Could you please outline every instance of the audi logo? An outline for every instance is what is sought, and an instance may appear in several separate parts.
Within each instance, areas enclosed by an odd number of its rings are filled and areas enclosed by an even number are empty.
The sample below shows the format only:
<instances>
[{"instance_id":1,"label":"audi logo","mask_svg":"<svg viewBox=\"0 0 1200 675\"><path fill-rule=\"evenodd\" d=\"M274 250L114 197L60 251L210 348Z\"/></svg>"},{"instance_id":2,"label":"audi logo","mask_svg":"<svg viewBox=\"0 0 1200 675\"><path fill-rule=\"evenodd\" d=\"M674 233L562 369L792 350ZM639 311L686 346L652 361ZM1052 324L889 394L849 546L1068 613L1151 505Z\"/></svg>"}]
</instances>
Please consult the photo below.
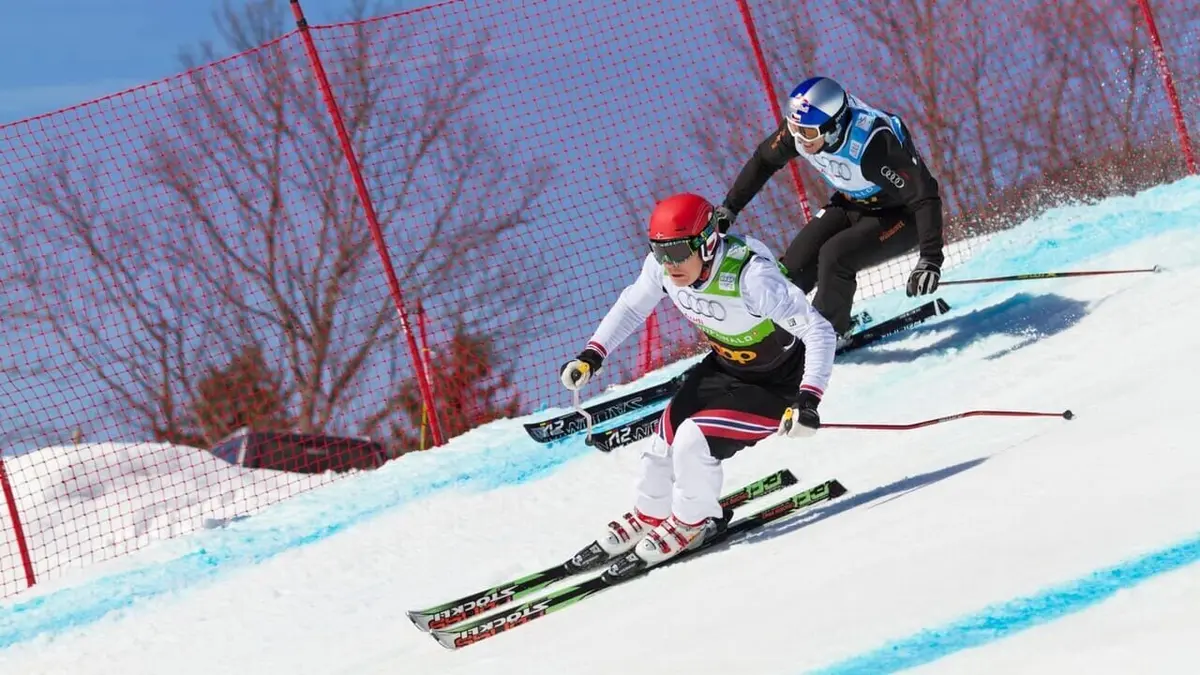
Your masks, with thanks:
<instances>
[{"instance_id":1,"label":"audi logo","mask_svg":"<svg viewBox=\"0 0 1200 675\"><path fill-rule=\"evenodd\" d=\"M890 182L898 188L903 188L905 184L904 179L888 166L883 166L881 170L882 175Z\"/></svg>"},{"instance_id":2,"label":"audi logo","mask_svg":"<svg viewBox=\"0 0 1200 675\"><path fill-rule=\"evenodd\" d=\"M849 165L843 162L822 158L818 158L818 162L822 172L840 180L851 180L853 176L852 170Z\"/></svg>"},{"instance_id":3,"label":"audi logo","mask_svg":"<svg viewBox=\"0 0 1200 675\"><path fill-rule=\"evenodd\" d=\"M702 316L720 321L725 319L727 315L726 309L719 302L687 293L679 293L676 297L677 304L682 308L688 311Z\"/></svg>"}]
</instances>

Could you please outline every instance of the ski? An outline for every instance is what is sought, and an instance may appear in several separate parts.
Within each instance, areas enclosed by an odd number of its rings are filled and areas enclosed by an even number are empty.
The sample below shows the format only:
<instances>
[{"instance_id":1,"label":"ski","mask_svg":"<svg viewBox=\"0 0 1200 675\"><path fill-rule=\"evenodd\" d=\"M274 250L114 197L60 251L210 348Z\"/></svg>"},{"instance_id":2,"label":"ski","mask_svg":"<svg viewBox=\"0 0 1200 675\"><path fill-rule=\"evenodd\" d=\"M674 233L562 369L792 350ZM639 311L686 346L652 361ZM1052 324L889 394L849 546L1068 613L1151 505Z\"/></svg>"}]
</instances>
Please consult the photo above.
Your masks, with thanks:
<instances>
[{"instance_id":1,"label":"ski","mask_svg":"<svg viewBox=\"0 0 1200 675\"><path fill-rule=\"evenodd\" d=\"M743 518L734 520L726 529L694 549L685 551L667 562L651 567L639 566L640 559L632 552L614 561L605 572L580 583L560 589L549 594L529 601L496 615L484 617L452 629L435 629L430 633L446 649L462 648L561 610L624 582L643 576L650 571L688 559L734 537L744 534L818 503L839 497L846 493L846 489L838 480L834 479L793 495L785 501Z\"/></svg>"},{"instance_id":2,"label":"ski","mask_svg":"<svg viewBox=\"0 0 1200 675\"><path fill-rule=\"evenodd\" d=\"M598 543L593 542L567 561L509 582L428 609L408 611L407 615L417 628L424 631L444 629L500 607L575 575L598 569L610 561L600 548ZM797 484L797 479L789 469L781 469L722 497L721 504L723 508L736 508L748 502Z\"/></svg>"},{"instance_id":3,"label":"ski","mask_svg":"<svg viewBox=\"0 0 1200 675\"><path fill-rule=\"evenodd\" d=\"M839 343L835 353L839 355L861 348L899 332L917 325L931 318L948 312L951 308L945 300L938 298L890 319L884 321L850 335Z\"/></svg>"},{"instance_id":4,"label":"ski","mask_svg":"<svg viewBox=\"0 0 1200 675\"><path fill-rule=\"evenodd\" d=\"M586 407L587 411L592 417L593 424L599 424L673 396L682 383L683 375L681 374L670 380L599 403ZM540 422L523 424L528 434L538 442L549 443L586 430L586 420L579 412L574 411Z\"/></svg>"},{"instance_id":5,"label":"ski","mask_svg":"<svg viewBox=\"0 0 1200 675\"><path fill-rule=\"evenodd\" d=\"M614 449L628 445L652 435L657 432L657 426L662 414L662 410L657 410L632 421L605 431L595 432L584 442L604 452L609 452Z\"/></svg>"},{"instance_id":6,"label":"ski","mask_svg":"<svg viewBox=\"0 0 1200 675\"><path fill-rule=\"evenodd\" d=\"M865 347L884 338L921 323L932 317L944 314L951 308L943 299L937 299L849 336L837 350L838 355ZM588 444L604 452L608 452L646 438L656 433L661 411L649 412L637 419L604 431L593 432Z\"/></svg>"},{"instance_id":7,"label":"ski","mask_svg":"<svg viewBox=\"0 0 1200 675\"><path fill-rule=\"evenodd\" d=\"M859 349L949 311L950 307L946 301L939 298L887 320L876 324L867 312L861 312L855 316L856 326L865 325L871 326L853 333L839 342L835 354L840 355ZM589 406L585 409L592 415L593 424L598 424L668 399L678 391L684 377L683 373L670 380L599 403ZM605 452L645 438L654 433L659 412L655 412L605 431L594 431L589 443ZM543 421L523 425L528 434L538 442L549 443L586 430L586 420L580 413L574 411Z\"/></svg>"}]
</instances>

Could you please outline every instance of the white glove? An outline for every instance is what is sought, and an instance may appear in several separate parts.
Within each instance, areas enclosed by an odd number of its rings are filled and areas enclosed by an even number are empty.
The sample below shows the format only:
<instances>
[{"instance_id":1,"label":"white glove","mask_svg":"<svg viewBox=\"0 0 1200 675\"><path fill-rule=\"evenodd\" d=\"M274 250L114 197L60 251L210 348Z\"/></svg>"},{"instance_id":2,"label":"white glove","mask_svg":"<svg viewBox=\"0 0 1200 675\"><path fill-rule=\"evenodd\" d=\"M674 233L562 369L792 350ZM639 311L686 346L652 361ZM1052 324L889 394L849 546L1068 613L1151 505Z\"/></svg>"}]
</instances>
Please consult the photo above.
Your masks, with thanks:
<instances>
[{"instance_id":1,"label":"white glove","mask_svg":"<svg viewBox=\"0 0 1200 675\"><path fill-rule=\"evenodd\" d=\"M597 352L589 348L584 350L574 359L566 363L561 369L560 380L564 387L571 391L577 391L583 388L590 379L591 375L600 372L602 365L603 357Z\"/></svg>"}]
</instances>

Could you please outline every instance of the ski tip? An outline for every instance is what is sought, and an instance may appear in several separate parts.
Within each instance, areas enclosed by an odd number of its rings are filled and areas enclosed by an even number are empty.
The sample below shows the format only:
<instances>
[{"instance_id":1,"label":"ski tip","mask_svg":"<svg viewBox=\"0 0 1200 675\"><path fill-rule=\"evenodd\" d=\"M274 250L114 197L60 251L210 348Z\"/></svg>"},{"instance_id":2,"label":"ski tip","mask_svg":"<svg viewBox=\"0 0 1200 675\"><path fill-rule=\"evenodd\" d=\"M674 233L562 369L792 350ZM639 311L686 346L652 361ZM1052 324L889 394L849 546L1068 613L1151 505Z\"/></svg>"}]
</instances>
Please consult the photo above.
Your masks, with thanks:
<instances>
[{"instance_id":1,"label":"ski tip","mask_svg":"<svg viewBox=\"0 0 1200 675\"><path fill-rule=\"evenodd\" d=\"M456 642L457 640L455 633L440 631L432 631L431 634L435 641L444 648L450 650L456 650L457 648Z\"/></svg>"},{"instance_id":2,"label":"ski tip","mask_svg":"<svg viewBox=\"0 0 1200 675\"><path fill-rule=\"evenodd\" d=\"M1068 409L1062 413L1062 417L1067 420L1072 420L1075 416L1072 411Z\"/></svg>"},{"instance_id":3,"label":"ski tip","mask_svg":"<svg viewBox=\"0 0 1200 675\"><path fill-rule=\"evenodd\" d=\"M830 499L835 499L840 497L845 494L846 494L847 490L843 484L837 479L833 479L829 481L829 487L828 494Z\"/></svg>"},{"instance_id":4,"label":"ski tip","mask_svg":"<svg viewBox=\"0 0 1200 675\"><path fill-rule=\"evenodd\" d=\"M783 487L789 487L795 485L799 482L798 479L790 469L783 469L781 472L781 483Z\"/></svg>"},{"instance_id":5,"label":"ski tip","mask_svg":"<svg viewBox=\"0 0 1200 675\"><path fill-rule=\"evenodd\" d=\"M950 310L950 306L943 298L938 298L935 303L937 314L942 314L946 313Z\"/></svg>"},{"instance_id":6,"label":"ski tip","mask_svg":"<svg viewBox=\"0 0 1200 675\"><path fill-rule=\"evenodd\" d=\"M424 613L417 611L408 611L406 613L409 619L419 631L429 632L429 623L428 618Z\"/></svg>"}]
</instances>

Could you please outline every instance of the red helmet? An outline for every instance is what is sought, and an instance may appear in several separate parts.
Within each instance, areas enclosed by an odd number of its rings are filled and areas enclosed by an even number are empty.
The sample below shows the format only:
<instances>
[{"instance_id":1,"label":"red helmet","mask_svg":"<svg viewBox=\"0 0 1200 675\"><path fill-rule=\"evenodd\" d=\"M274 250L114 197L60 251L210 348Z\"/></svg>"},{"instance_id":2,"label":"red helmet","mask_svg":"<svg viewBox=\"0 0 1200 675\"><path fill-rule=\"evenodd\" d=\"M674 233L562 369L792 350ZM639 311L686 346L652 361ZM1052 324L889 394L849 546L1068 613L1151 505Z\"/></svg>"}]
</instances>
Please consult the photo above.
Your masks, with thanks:
<instances>
[{"instance_id":1,"label":"red helmet","mask_svg":"<svg viewBox=\"0 0 1200 675\"><path fill-rule=\"evenodd\" d=\"M714 207L703 197L688 193L680 193L659 201L651 215L649 233L651 248L659 262L683 263L694 251L699 251L703 260L708 263L713 257L718 239L717 231L712 221Z\"/></svg>"}]
</instances>

